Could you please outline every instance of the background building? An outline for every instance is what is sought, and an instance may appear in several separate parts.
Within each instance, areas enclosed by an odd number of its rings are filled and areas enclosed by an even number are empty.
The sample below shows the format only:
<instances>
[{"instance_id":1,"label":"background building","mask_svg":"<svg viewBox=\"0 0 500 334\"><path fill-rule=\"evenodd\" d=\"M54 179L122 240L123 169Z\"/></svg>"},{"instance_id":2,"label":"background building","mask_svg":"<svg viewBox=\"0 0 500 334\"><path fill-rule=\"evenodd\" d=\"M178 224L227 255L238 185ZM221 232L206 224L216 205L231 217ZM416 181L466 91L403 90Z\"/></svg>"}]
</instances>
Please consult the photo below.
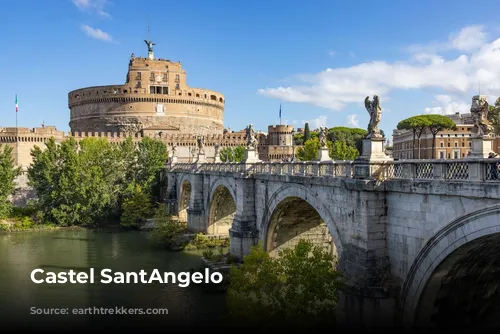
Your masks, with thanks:
<instances>
[{"instance_id":1,"label":"background building","mask_svg":"<svg viewBox=\"0 0 500 334\"><path fill-rule=\"evenodd\" d=\"M447 130L439 132L436 136L435 140L434 157L437 159L459 159L467 156L471 149L471 143L470 139L473 134L473 125L472 118L470 113L456 113L453 115L446 115L456 123L456 130ZM393 130L393 157L396 159L419 159L418 140L413 141L413 132L410 130ZM433 159L433 135L427 128L422 134L420 138L420 159ZM499 150L500 138L495 138L493 146L498 153Z\"/></svg>"}]
</instances>

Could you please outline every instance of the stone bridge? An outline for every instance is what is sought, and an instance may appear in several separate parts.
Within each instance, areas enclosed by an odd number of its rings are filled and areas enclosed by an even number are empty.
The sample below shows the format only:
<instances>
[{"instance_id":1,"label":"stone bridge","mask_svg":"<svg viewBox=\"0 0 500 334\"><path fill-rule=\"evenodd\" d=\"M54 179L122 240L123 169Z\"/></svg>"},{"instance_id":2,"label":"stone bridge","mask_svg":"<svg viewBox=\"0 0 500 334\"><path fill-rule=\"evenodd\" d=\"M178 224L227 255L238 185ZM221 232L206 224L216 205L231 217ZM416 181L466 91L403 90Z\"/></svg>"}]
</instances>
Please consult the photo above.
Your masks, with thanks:
<instances>
[{"instance_id":1,"label":"stone bridge","mask_svg":"<svg viewBox=\"0 0 500 334\"><path fill-rule=\"evenodd\" d=\"M168 184L166 198L172 210L187 221L189 229L214 234L230 234L230 253L240 259L249 252L250 247L259 241L272 255L304 238L325 247L338 256L338 266L348 279L349 285L340 302L346 312L343 316L356 322L388 324L390 320L403 325L436 325L492 323L500 310L499 266L500 260L500 183L494 169L500 161L495 159L464 159L460 160L416 160L376 163L364 162L370 173L363 173L355 161L274 163L211 163L171 164L166 168Z\"/></svg>"}]
</instances>

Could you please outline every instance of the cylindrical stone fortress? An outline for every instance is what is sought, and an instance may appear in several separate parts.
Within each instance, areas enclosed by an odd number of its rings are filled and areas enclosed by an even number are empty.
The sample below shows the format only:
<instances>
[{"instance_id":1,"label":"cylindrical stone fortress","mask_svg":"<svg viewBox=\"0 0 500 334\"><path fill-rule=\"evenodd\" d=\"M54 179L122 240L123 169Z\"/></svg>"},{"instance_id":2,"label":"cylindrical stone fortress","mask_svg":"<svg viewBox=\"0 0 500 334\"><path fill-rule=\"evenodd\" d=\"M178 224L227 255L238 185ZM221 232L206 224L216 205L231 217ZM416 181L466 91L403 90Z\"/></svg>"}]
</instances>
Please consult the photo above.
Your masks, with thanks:
<instances>
[{"instance_id":1,"label":"cylindrical stone fortress","mask_svg":"<svg viewBox=\"0 0 500 334\"><path fill-rule=\"evenodd\" d=\"M153 130L167 134L222 134L224 128L223 121L225 100L221 93L209 90L189 87L186 83L186 71L182 69L181 63L163 59L156 59L151 55L148 59L131 56L125 85L96 86L71 91L68 95L70 114L70 126L72 132L130 132L135 133L145 130Z\"/></svg>"}]
</instances>

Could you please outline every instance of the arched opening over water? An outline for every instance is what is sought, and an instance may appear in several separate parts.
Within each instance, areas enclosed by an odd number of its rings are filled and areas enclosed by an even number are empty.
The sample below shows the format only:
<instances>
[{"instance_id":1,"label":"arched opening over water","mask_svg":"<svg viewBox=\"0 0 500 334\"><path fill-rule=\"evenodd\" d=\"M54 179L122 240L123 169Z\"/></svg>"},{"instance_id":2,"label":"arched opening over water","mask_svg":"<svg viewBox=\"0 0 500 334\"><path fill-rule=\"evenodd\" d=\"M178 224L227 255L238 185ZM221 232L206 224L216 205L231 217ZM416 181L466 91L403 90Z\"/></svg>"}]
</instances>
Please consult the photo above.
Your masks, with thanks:
<instances>
[{"instance_id":1,"label":"arched opening over water","mask_svg":"<svg viewBox=\"0 0 500 334\"><path fill-rule=\"evenodd\" d=\"M181 187L179 203L178 208L178 216L180 221L187 222L187 210L189 206L191 195L191 184L187 180L182 183Z\"/></svg>"},{"instance_id":2,"label":"arched opening over water","mask_svg":"<svg viewBox=\"0 0 500 334\"><path fill-rule=\"evenodd\" d=\"M210 208L208 225L207 232L208 234L219 235L228 235L236 212L236 204L230 192L227 187L223 185L219 185L213 193L210 203Z\"/></svg>"},{"instance_id":3,"label":"arched opening over water","mask_svg":"<svg viewBox=\"0 0 500 334\"><path fill-rule=\"evenodd\" d=\"M464 244L453 251L441 262L437 266L427 280L420 296L414 317L415 325L420 326L474 328L500 328L500 232L479 237Z\"/></svg>"},{"instance_id":4,"label":"arched opening over water","mask_svg":"<svg viewBox=\"0 0 500 334\"><path fill-rule=\"evenodd\" d=\"M288 197L280 201L272 213L269 220L266 241L266 250L273 256L278 256L279 251L286 248L293 247L302 239L308 240L314 244L328 250L333 256L338 257L337 248L334 243L332 236L324 220L315 208L305 200L299 197Z\"/></svg>"}]
</instances>

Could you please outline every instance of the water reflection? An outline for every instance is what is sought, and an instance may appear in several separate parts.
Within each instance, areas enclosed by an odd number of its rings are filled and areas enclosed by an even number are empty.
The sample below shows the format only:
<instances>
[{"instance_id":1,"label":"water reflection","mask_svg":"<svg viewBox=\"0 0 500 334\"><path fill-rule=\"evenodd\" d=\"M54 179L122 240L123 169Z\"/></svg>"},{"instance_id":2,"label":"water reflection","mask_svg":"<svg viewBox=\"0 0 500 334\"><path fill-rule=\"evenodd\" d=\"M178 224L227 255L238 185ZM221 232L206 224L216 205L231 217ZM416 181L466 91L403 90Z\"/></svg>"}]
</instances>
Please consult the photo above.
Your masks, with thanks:
<instances>
[{"instance_id":1,"label":"water reflection","mask_svg":"<svg viewBox=\"0 0 500 334\"><path fill-rule=\"evenodd\" d=\"M142 269L150 273L154 269L176 272L187 271L198 266L201 257L184 253L173 253L159 247L155 247L147 238L148 234L139 232L118 232L83 230L71 230L4 234L0 234L0 326L10 326L23 323L22 328L35 328L40 329L57 327L70 328L116 326L129 328L137 323L143 328L150 326L181 324L217 324L225 312L224 295L206 294L198 287L181 288L176 284L163 284L156 282L149 284L100 284L100 270L108 268L115 272L138 272ZM29 316L30 307L47 308L75 308L112 307L123 307L130 308L168 308L170 315L110 315L106 316L92 315L75 315ZM41 268L46 271L59 272L71 269L88 273L91 267L95 269L95 284L36 284L30 281L31 270Z\"/></svg>"}]
</instances>

